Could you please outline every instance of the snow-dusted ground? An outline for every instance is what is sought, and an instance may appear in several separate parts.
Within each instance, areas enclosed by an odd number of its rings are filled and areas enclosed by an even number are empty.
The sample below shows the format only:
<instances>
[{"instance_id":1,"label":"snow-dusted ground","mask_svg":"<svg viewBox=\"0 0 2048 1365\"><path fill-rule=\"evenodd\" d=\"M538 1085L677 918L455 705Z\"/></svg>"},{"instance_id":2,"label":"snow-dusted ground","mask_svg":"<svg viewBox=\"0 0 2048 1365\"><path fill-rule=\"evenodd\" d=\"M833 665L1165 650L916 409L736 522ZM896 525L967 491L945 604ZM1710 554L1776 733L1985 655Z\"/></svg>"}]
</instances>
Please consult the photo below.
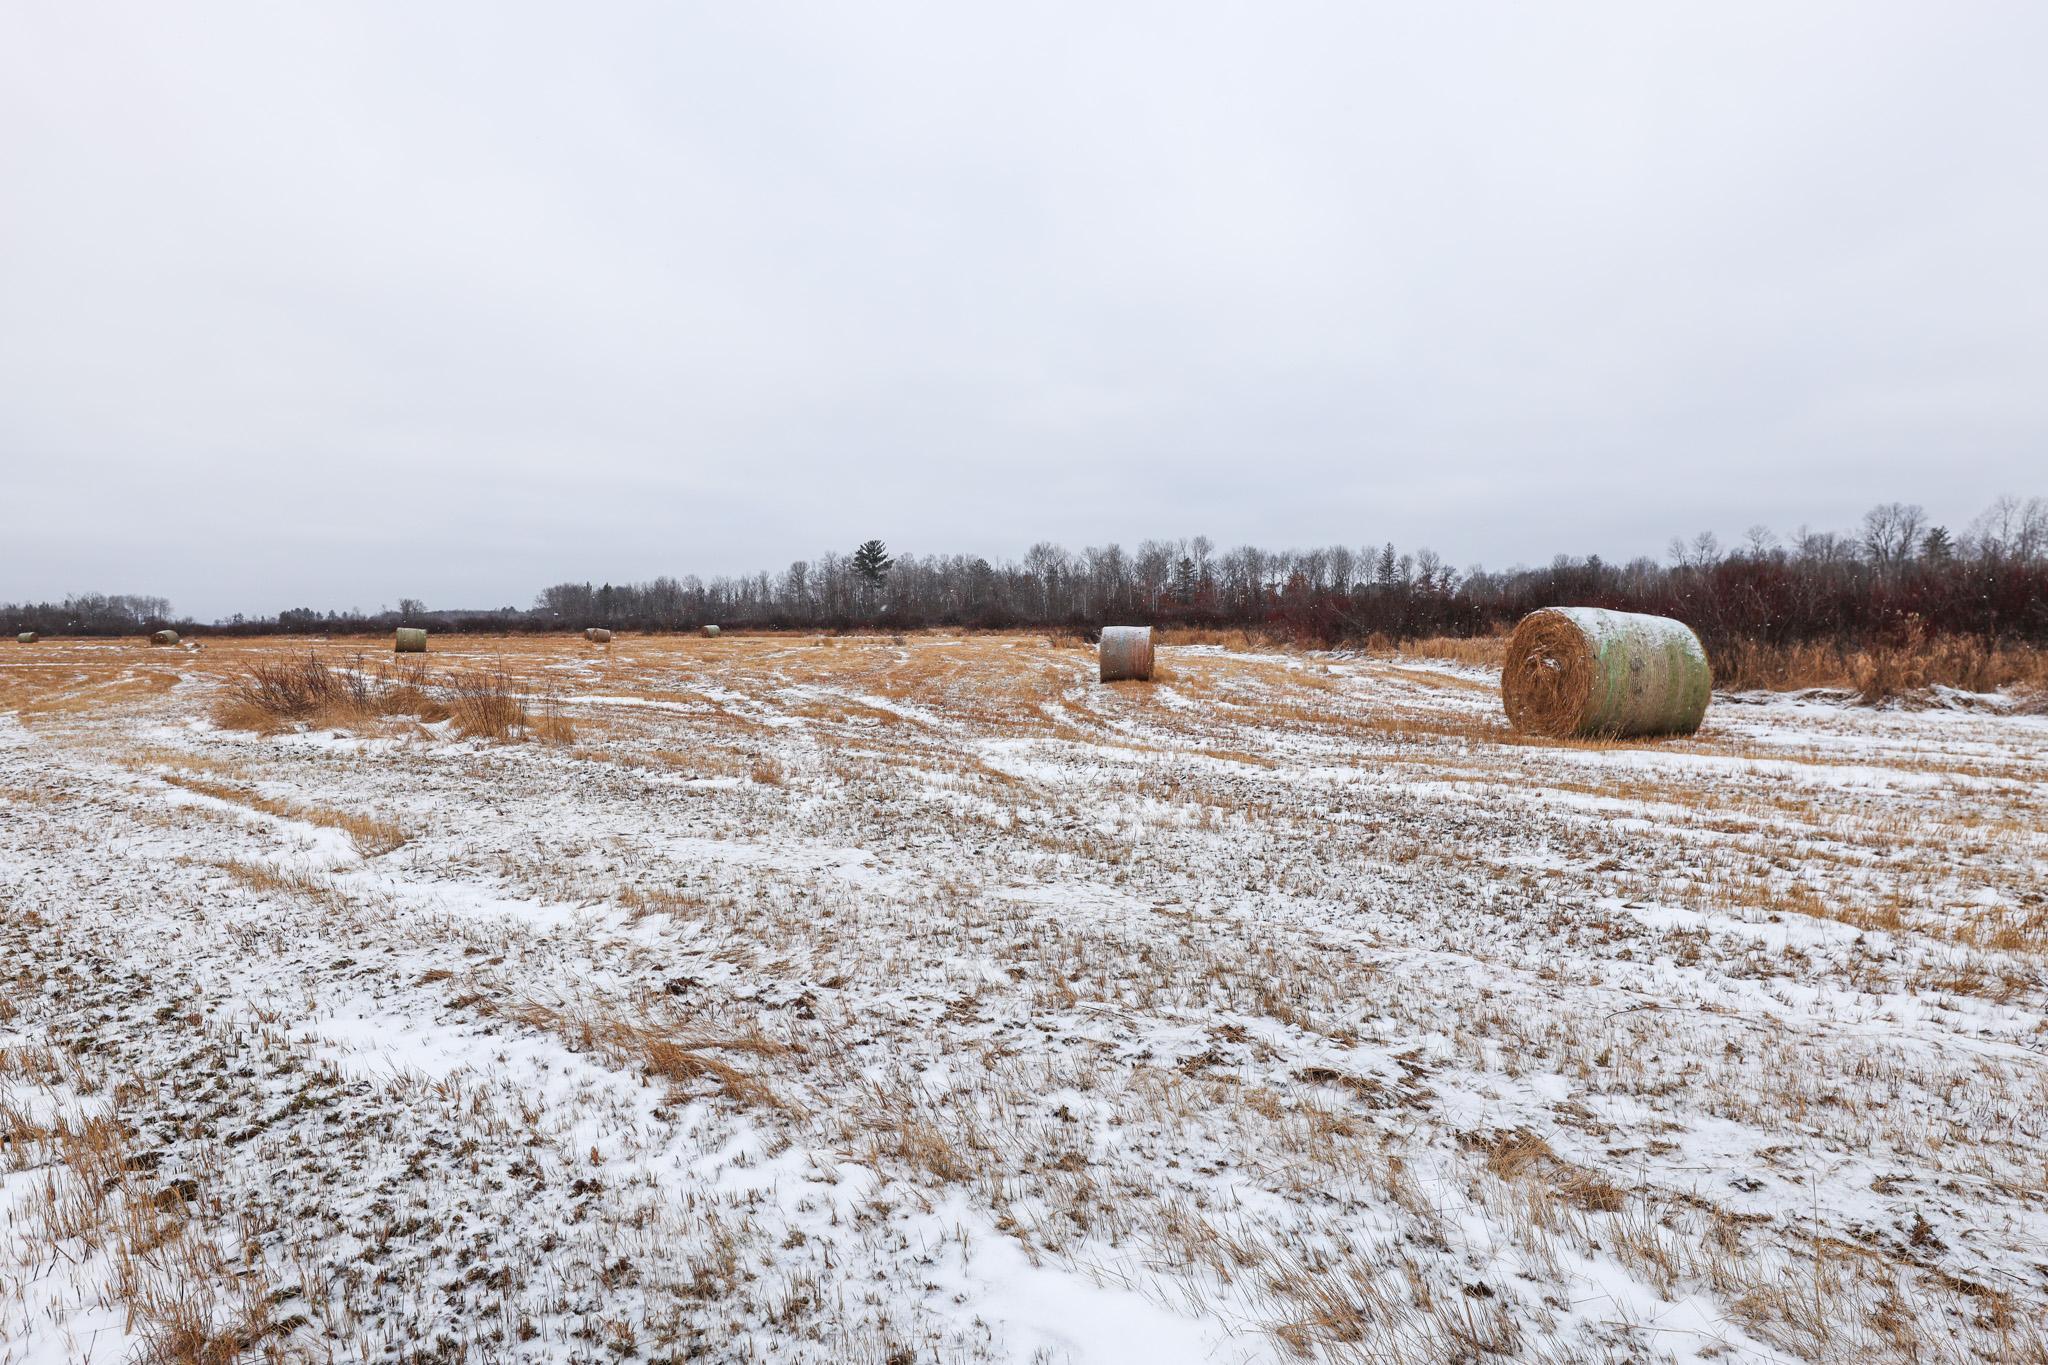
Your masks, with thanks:
<instances>
[{"instance_id":1,"label":"snow-dusted ground","mask_svg":"<svg viewBox=\"0 0 2048 1365\"><path fill-rule=\"evenodd\" d=\"M1090 653L1023 637L909 640L436 641L435 666L493 661L564 698L574 742L489 744L405 721L266 737L210 724L218 684L278 641L172 651L55 641L0 656L0 1362L166 1357L831 1361L2041 1361L2048 1350L2048 720L1960 710L1872 712L1814 699L1719 698L1696 741L1621 745L1525 743L1504 732L1490 677L1433 663L1165 649L1156 685L1095 685Z\"/></svg>"}]
</instances>

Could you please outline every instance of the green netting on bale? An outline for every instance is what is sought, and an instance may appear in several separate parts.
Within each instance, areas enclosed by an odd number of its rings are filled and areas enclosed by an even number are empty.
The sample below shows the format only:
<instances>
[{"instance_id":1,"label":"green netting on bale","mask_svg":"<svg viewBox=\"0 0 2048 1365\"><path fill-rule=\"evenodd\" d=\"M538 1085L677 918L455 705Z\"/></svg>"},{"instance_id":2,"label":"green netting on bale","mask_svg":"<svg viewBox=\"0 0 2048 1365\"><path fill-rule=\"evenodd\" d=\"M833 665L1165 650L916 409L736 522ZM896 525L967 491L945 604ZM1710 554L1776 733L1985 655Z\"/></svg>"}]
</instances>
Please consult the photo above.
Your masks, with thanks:
<instances>
[{"instance_id":1,"label":"green netting on bale","mask_svg":"<svg viewBox=\"0 0 2048 1365\"><path fill-rule=\"evenodd\" d=\"M1555 737L1630 737L1691 733L1699 727L1712 694L1712 669L1696 634L1681 622L1669 618L1595 608L1547 608L1524 618L1510 638L1502 675L1502 692L1510 720L1518 730Z\"/></svg>"}]
</instances>

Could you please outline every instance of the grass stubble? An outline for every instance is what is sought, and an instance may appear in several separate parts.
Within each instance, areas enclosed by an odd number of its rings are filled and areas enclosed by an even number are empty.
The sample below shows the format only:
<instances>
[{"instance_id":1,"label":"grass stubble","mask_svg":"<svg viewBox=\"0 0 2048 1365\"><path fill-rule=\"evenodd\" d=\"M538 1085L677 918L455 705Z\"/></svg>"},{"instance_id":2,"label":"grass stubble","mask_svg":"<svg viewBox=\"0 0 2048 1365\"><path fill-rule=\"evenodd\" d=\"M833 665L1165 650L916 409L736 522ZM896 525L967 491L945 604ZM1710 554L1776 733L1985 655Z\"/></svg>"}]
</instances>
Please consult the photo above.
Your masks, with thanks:
<instances>
[{"instance_id":1,"label":"grass stubble","mask_svg":"<svg viewBox=\"0 0 2048 1365\"><path fill-rule=\"evenodd\" d=\"M1683 1348L1728 1359L2041 1361L2047 1295L2031 1230L2041 1215L2047 742L2005 717L1723 706L1697 739L1666 745L1519 742L1468 677L1409 662L1179 646L1156 688L1093 688L1086 653L1031 638L620 640L599 660L560 641L497 640L432 672L363 670L339 647L213 647L161 687L120 660L8 680L27 744L1 750L9 910L0 930L0 1169L28 1182L0 1292L20 1331L101 1304L159 1359L328 1358L404 1342L444 1360L578 1349L623 1358L723 1358L749 1339L815 1359L1010 1359L1020 1338L950 1298L990 1247L1210 1321L1226 1358L1656 1360ZM355 857L309 864L292 841L301 824L344 830ZM576 737L534 745L536 696ZM290 742L335 729L367 741L338 749ZM268 694L243 695L262 668L290 670ZM83 817L137 832L109 848Z\"/></svg>"}]
</instances>

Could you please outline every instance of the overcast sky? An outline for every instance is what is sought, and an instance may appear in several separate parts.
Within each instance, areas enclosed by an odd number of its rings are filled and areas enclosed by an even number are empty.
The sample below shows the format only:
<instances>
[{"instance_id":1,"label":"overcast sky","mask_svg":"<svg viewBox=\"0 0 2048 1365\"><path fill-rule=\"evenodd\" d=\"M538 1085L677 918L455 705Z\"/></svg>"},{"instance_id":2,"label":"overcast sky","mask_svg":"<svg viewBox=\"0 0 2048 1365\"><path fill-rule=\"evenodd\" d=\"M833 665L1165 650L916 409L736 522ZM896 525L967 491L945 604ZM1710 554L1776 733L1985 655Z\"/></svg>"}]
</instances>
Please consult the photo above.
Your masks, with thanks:
<instances>
[{"instance_id":1,"label":"overcast sky","mask_svg":"<svg viewBox=\"0 0 2048 1365\"><path fill-rule=\"evenodd\" d=\"M1871 502L1902 498L1959 527L1999 492L2048 493L2048 9L2040 3L1176 4L136 4L3 0L0 25L0 601L91 590L163 593L194 616L352 605L523 606L547 582L775 568L880 535L896 550L1018 556L1036 539L1081 545L1205 533L1223 545L1394 541L1497 567L1569 553L1658 554L1673 533L1851 525Z\"/></svg>"}]
</instances>

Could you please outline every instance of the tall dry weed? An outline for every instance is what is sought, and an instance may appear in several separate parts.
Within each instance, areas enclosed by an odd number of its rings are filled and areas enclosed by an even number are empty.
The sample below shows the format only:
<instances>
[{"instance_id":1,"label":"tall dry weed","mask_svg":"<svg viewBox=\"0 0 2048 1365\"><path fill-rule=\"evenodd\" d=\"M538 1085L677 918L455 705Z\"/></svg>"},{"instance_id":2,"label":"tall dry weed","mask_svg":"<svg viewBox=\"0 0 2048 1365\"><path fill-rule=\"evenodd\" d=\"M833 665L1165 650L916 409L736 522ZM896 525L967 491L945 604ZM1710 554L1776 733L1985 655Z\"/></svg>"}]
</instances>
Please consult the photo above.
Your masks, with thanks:
<instances>
[{"instance_id":1,"label":"tall dry weed","mask_svg":"<svg viewBox=\"0 0 2048 1365\"><path fill-rule=\"evenodd\" d=\"M514 681L503 668L458 671L448 675L447 684L450 710L458 732L466 737L504 740L527 726L529 718L522 695Z\"/></svg>"},{"instance_id":2,"label":"tall dry weed","mask_svg":"<svg viewBox=\"0 0 2048 1365\"><path fill-rule=\"evenodd\" d=\"M1791 690L1825 688L1853 691L1862 702L1873 705L1923 695L1936 686L1974 693L2012 692L2026 704L2039 705L2048 695L2048 649L1989 641L1973 636L1929 636L1912 626L1891 640L1863 647L1824 643L1777 645L1754 641L1735 641L1713 651L1716 686L1730 690Z\"/></svg>"},{"instance_id":3,"label":"tall dry weed","mask_svg":"<svg viewBox=\"0 0 2048 1365\"><path fill-rule=\"evenodd\" d=\"M445 719L448 713L434 697L423 665L412 663L368 668L359 653L347 668L333 668L309 650L303 658L255 661L232 683L212 711L215 722L223 728L273 733L298 726L357 725L382 716L407 715L430 721Z\"/></svg>"},{"instance_id":4,"label":"tall dry weed","mask_svg":"<svg viewBox=\"0 0 2048 1365\"><path fill-rule=\"evenodd\" d=\"M1407 642L1396 647L1382 640L1368 641L1370 652L1393 652L1412 657L1436 659L1476 667L1498 668L1502 665L1505 655L1507 636L1503 634L1483 637L1430 637Z\"/></svg>"},{"instance_id":5,"label":"tall dry weed","mask_svg":"<svg viewBox=\"0 0 2048 1365\"><path fill-rule=\"evenodd\" d=\"M567 716L560 692L550 687L531 699L502 665L496 668L460 671L449 674L446 683L450 712L460 735L502 741L519 738L568 743L574 740L574 729ZM537 703L531 710L528 701Z\"/></svg>"}]
</instances>

